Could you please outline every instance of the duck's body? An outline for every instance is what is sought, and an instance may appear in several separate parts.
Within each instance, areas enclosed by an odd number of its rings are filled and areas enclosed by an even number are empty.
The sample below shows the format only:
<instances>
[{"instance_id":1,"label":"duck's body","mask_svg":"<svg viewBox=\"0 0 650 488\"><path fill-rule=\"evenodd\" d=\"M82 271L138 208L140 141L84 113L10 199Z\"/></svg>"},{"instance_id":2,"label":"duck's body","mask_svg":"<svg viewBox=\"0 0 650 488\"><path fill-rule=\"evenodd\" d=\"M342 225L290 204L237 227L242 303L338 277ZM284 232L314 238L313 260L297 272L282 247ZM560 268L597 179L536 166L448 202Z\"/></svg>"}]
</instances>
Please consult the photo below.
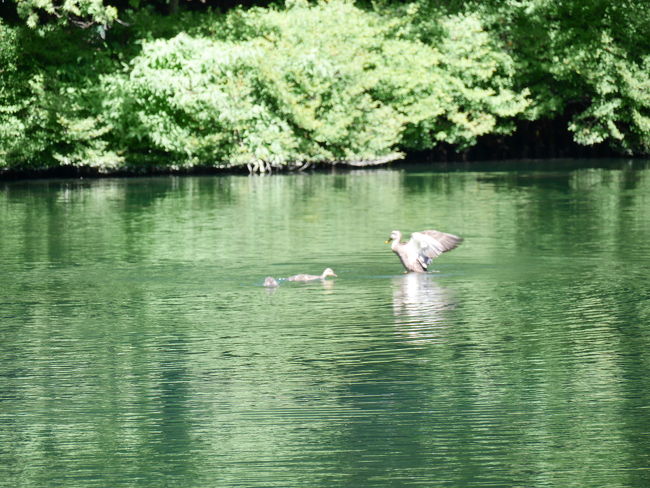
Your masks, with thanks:
<instances>
[{"instance_id":1,"label":"duck's body","mask_svg":"<svg viewBox=\"0 0 650 488\"><path fill-rule=\"evenodd\" d=\"M278 281L274 279L275 278L269 276L265 278L264 285L266 287L275 287L279 286L279 285Z\"/></svg>"},{"instance_id":2,"label":"duck's body","mask_svg":"<svg viewBox=\"0 0 650 488\"><path fill-rule=\"evenodd\" d=\"M326 268L321 275L302 274L298 274L287 278L287 281L306 281L323 280L329 276L337 277L331 268Z\"/></svg>"},{"instance_id":3,"label":"duck's body","mask_svg":"<svg viewBox=\"0 0 650 488\"><path fill-rule=\"evenodd\" d=\"M431 261L443 253L451 250L455 248L461 243L463 239L455 235L433 230L427 230L413 233L408 241L404 243L401 242L402 235L400 231L394 229L386 242L391 244L391 249L399 258L407 272L426 272Z\"/></svg>"}]
</instances>

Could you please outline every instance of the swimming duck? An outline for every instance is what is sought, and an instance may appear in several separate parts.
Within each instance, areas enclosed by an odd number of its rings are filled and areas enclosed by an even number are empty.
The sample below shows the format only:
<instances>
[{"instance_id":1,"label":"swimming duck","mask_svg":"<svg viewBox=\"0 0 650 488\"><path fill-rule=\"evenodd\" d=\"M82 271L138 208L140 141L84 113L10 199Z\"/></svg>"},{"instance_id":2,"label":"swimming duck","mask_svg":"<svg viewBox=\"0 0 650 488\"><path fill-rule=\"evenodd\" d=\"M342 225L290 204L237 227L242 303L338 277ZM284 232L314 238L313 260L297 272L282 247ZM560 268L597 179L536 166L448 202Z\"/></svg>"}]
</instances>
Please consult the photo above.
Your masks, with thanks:
<instances>
[{"instance_id":1,"label":"swimming duck","mask_svg":"<svg viewBox=\"0 0 650 488\"><path fill-rule=\"evenodd\" d=\"M319 280L317 279L323 280L329 276L338 277L331 268L326 268L321 275L300 274L292 276L287 278L287 281L308 281Z\"/></svg>"},{"instance_id":2,"label":"swimming duck","mask_svg":"<svg viewBox=\"0 0 650 488\"><path fill-rule=\"evenodd\" d=\"M412 233L410 239L404 243L400 242L403 234L397 230L393 230L390 235L389 239L384 242L391 243L391 249L399 258L407 272L426 272L428 266L432 260L441 254L455 248L461 243L463 239L455 235L433 230L428 230Z\"/></svg>"},{"instance_id":3,"label":"swimming duck","mask_svg":"<svg viewBox=\"0 0 650 488\"><path fill-rule=\"evenodd\" d=\"M266 287L275 287L279 286L279 285L278 281L274 279L275 278L269 276L265 278L264 285Z\"/></svg>"}]
</instances>

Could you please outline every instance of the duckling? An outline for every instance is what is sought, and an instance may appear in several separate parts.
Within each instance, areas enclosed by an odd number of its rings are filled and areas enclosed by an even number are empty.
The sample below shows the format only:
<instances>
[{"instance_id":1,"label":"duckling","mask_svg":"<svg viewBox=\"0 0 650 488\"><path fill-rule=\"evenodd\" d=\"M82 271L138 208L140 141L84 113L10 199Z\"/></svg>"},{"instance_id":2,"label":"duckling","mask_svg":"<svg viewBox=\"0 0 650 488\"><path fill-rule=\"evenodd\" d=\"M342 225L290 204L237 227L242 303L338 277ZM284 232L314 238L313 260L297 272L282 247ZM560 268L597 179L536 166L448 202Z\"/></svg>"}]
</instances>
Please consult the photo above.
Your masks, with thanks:
<instances>
[{"instance_id":1,"label":"duckling","mask_svg":"<svg viewBox=\"0 0 650 488\"><path fill-rule=\"evenodd\" d=\"M265 278L264 285L266 287L278 287L279 285L278 281L272 277L271 278L270 276Z\"/></svg>"},{"instance_id":2,"label":"duckling","mask_svg":"<svg viewBox=\"0 0 650 488\"><path fill-rule=\"evenodd\" d=\"M287 278L287 281L304 281L323 280L329 276L338 277L331 268L326 268L321 275L299 274L292 276Z\"/></svg>"}]
</instances>

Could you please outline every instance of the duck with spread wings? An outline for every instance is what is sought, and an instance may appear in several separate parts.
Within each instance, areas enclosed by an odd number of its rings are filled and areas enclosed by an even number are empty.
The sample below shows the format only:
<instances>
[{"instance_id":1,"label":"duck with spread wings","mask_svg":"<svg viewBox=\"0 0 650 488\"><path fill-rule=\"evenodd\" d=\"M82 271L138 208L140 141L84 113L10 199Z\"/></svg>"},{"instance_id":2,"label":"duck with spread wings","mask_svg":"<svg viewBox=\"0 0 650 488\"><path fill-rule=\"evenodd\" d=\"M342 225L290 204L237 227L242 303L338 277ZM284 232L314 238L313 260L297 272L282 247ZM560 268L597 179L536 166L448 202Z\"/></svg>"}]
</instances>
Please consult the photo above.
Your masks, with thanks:
<instances>
[{"instance_id":1,"label":"duck with spread wings","mask_svg":"<svg viewBox=\"0 0 650 488\"><path fill-rule=\"evenodd\" d=\"M391 249L399 258L407 272L426 272L431 261L443 253L451 250L457 247L464 240L455 235L434 230L426 230L412 233L410 239L406 242L401 242L402 234L399 230L393 230L389 238L385 243L391 243Z\"/></svg>"}]
</instances>

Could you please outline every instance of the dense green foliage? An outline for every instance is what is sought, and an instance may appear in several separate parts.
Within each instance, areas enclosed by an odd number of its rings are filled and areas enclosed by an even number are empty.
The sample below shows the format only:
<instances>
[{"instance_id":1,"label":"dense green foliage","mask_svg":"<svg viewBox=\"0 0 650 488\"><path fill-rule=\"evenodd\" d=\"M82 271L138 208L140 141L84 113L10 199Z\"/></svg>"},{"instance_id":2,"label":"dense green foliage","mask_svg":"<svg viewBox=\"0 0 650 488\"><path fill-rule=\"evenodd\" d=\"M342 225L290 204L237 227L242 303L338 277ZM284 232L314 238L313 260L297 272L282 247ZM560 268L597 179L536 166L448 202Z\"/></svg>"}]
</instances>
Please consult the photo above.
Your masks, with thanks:
<instances>
[{"instance_id":1,"label":"dense green foliage","mask_svg":"<svg viewBox=\"0 0 650 488\"><path fill-rule=\"evenodd\" d=\"M112 5L105 5L102 0L67 0L63 2L58 2L54 0L16 0L16 5L18 14L25 19L28 26L33 28L38 26L47 17L52 18L61 23L75 22L83 24L90 24L95 23L99 25L110 25L117 17L118 12L116 7Z\"/></svg>"},{"instance_id":2,"label":"dense green foliage","mask_svg":"<svg viewBox=\"0 0 650 488\"><path fill-rule=\"evenodd\" d=\"M461 18L441 24L444 39L438 49L407 38L400 23L339 1L315 6L296 4L283 11L257 9L232 15L222 24L221 38L182 35L143 43L142 52L132 60L127 72L104 78L107 107L114 106L111 122L125 151L148 148L172 155L177 164L248 163L278 166L312 161L367 160L389 156L399 144L429 148L439 140L467 146L479 135L506 127L501 120L521 112L526 106L525 96L509 90L512 72L510 59L491 46L473 18ZM461 52L469 69L463 72Z\"/></svg>"},{"instance_id":3,"label":"dense green foliage","mask_svg":"<svg viewBox=\"0 0 650 488\"><path fill-rule=\"evenodd\" d=\"M603 0L561 3L539 0L447 3L420 1L400 5L388 3L365 9L343 0L311 4L299 1L276 7L231 10L228 14L206 11L167 16L137 2L111 4L90 0L65 2L18 0L15 4L19 21L0 23L0 167L35 168L62 165L95 167L103 170L157 166L182 167L247 165L258 170L320 162L387 160L399 152L432 149L443 143L459 150L470 148L484 135L512 133L518 121L566 117L576 142L586 145L606 143L628 154L650 154L650 8L643 2L630 1L614 5Z\"/></svg>"},{"instance_id":4,"label":"dense green foliage","mask_svg":"<svg viewBox=\"0 0 650 488\"><path fill-rule=\"evenodd\" d=\"M0 75L0 166L19 167L40 167L58 165L92 166L105 168L114 167L123 160L109 148L109 141L106 137L110 129L103 121L104 115L98 102L96 82L99 71L106 62L106 54L98 47L86 46L81 32L74 32L71 37L58 30L41 35L20 29L3 27L0 23L0 53L4 67ZM51 46L61 46L71 48L53 51Z\"/></svg>"},{"instance_id":5,"label":"dense green foliage","mask_svg":"<svg viewBox=\"0 0 650 488\"><path fill-rule=\"evenodd\" d=\"M520 84L530 87L534 100L532 117L548 116L569 109L573 118L569 127L578 143L588 145L607 141L627 153L650 154L650 2L590 0L570 2L559 2L551 0L508 1L504 2L481 2L479 7L482 16L500 37L509 39L515 60Z\"/></svg>"}]
</instances>

